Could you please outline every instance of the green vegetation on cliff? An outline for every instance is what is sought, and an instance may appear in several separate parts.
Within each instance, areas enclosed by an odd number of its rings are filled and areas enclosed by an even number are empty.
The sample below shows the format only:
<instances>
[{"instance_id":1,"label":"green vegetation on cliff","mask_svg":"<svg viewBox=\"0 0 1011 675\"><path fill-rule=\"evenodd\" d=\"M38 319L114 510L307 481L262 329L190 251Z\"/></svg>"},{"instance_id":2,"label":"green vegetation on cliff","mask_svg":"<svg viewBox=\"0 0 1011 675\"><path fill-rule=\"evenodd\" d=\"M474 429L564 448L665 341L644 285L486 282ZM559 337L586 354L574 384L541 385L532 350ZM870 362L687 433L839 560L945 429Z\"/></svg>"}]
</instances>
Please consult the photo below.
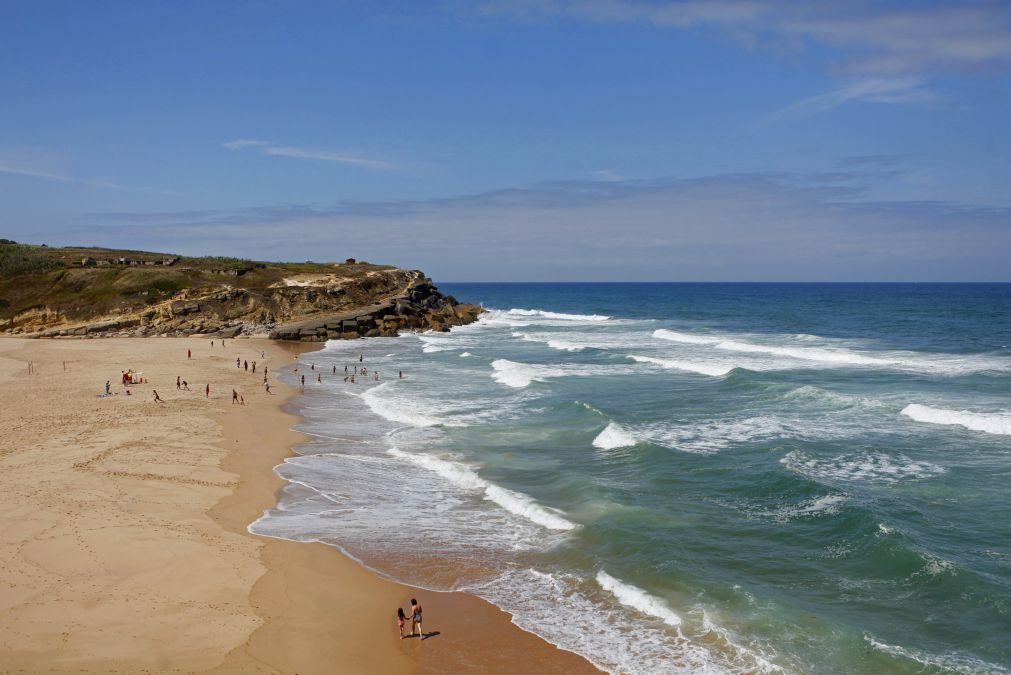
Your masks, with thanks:
<instances>
[{"instance_id":1,"label":"green vegetation on cliff","mask_svg":"<svg viewBox=\"0 0 1011 675\"><path fill-rule=\"evenodd\" d=\"M225 287L261 294L297 275L332 275L349 280L361 280L376 272L395 268L371 264L297 263L258 262L231 257L187 257L161 253L88 247L54 247L27 245L0 240L0 320L12 328L20 315L39 313L59 317L62 322L86 321L99 316L135 313L184 293L195 295L210 293Z\"/></svg>"}]
</instances>

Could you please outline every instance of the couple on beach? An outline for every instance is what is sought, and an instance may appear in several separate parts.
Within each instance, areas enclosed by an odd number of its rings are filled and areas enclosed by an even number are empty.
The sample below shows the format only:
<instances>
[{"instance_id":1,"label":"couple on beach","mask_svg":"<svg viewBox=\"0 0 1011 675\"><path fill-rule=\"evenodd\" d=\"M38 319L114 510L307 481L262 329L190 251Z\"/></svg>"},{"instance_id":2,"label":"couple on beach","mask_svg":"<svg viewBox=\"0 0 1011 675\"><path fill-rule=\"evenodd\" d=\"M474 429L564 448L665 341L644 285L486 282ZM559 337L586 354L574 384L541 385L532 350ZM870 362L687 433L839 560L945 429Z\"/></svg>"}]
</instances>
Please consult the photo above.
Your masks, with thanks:
<instances>
[{"instance_id":1,"label":"couple on beach","mask_svg":"<svg viewBox=\"0 0 1011 675\"><path fill-rule=\"evenodd\" d=\"M398 607L397 612L397 621L400 631L400 638L419 636L423 641L426 637L422 629L422 608L416 599L412 598L410 611L412 624L410 635L405 636L404 629L407 618L402 608Z\"/></svg>"}]
</instances>

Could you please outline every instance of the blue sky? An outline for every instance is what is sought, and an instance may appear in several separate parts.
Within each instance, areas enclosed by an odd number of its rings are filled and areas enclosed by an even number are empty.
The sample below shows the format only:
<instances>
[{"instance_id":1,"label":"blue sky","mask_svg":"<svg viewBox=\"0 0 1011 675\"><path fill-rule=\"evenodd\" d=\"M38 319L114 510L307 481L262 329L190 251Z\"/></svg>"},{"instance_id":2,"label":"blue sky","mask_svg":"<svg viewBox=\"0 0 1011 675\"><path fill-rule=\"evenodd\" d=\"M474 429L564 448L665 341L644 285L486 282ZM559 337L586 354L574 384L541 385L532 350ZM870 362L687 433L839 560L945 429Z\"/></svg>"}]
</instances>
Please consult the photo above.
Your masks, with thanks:
<instances>
[{"instance_id":1,"label":"blue sky","mask_svg":"<svg viewBox=\"0 0 1011 675\"><path fill-rule=\"evenodd\" d=\"M342 259L348 256L423 269L439 280L1011 280L1011 4L998 2L782 2L778 0L448 0L444 2L259 2L28 2L0 4L0 236L36 243L125 246L194 254L223 254L265 259Z\"/></svg>"}]
</instances>

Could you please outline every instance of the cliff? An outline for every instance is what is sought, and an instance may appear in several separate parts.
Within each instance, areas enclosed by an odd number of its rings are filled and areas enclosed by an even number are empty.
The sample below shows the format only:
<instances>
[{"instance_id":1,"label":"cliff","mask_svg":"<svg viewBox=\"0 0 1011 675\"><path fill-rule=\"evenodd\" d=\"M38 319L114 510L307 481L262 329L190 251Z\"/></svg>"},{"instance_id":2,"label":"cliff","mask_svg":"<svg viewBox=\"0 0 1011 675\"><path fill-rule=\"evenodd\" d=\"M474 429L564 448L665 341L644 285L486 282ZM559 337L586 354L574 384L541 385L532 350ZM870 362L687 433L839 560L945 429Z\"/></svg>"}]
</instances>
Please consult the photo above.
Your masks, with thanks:
<instances>
[{"instance_id":1,"label":"cliff","mask_svg":"<svg viewBox=\"0 0 1011 675\"><path fill-rule=\"evenodd\" d=\"M275 339L318 340L396 335L402 330L443 330L474 321L482 308L459 303L452 297L443 295L421 271L350 261L342 263L284 263L258 262L229 258L191 258L159 253L91 248L28 246L0 240L0 333L30 337L179 336L198 334L228 338L241 334L265 334Z\"/></svg>"}]
</instances>

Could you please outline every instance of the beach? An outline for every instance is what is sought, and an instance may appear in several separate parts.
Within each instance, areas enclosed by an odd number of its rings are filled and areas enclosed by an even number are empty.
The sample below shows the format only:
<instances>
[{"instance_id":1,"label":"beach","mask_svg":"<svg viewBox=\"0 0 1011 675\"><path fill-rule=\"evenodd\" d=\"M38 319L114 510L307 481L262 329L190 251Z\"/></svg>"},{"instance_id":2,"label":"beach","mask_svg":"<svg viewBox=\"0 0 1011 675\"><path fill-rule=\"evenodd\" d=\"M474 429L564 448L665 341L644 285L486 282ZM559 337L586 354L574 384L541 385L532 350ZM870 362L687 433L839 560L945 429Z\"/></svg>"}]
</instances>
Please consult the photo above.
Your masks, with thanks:
<instances>
[{"instance_id":1,"label":"beach","mask_svg":"<svg viewBox=\"0 0 1011 675\"><path fill-rule=\"evenodd\" d=\"M291 429L300 419L284 408L296 391L274 379L304 345L287 346L260 339L218 339L123 339L90 340L0 340L0 591L0 672L276 672L280 673L393 672L489 672L536 669L540 672L593 672L589 662L513 625L507 613L472 595L415 589L378 576L330 546L255 536L247 532L248 525L274 504L283 481L272 471L305 438ZM426 640L399 638L394 619L396 606L407 608L413 596L424 605ZM131 368L146 382L123 387L119 375ZM236 366L235 357L259 364L256 375ZM263 365L270 367L271 395L261 387ZM190 391L176 389L177 376L188 382ZM243 397L245 405L232 404L232 389ZM100 398L109 379L112 395Z\"/></svg>"}]
</instances>

